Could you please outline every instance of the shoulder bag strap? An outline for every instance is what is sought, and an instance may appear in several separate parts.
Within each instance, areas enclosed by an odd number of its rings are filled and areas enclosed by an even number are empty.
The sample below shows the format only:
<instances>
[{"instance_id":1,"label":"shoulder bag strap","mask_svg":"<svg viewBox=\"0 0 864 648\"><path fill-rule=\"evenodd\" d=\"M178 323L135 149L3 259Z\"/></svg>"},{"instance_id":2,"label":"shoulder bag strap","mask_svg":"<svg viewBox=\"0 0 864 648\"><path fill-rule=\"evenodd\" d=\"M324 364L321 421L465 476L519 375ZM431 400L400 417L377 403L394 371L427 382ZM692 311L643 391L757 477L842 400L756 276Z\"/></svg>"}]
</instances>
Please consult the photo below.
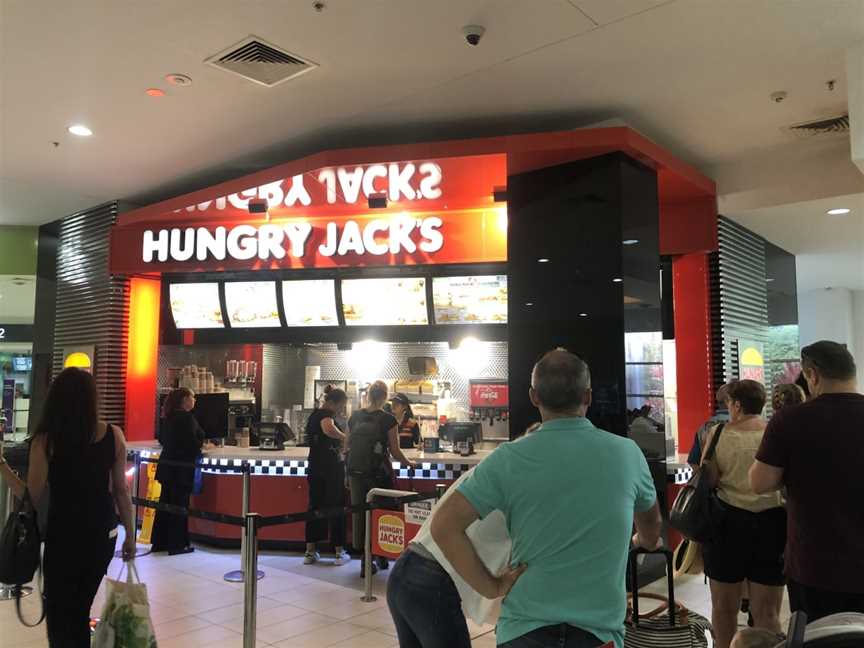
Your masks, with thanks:
<instances>
[{"instance_id":1,"label":"shoulder bag strap","mask_svg":"<svg viewBox=\"0 0 864 648\"><path fill-rule=\"evenodd\" d=\"M716 448L720 437L723 430L725 426L725 423L720 423L716 429L711 442L708 449L703 461L709 461L713 459L716 453Z\"/></svg>"}]
</instances>

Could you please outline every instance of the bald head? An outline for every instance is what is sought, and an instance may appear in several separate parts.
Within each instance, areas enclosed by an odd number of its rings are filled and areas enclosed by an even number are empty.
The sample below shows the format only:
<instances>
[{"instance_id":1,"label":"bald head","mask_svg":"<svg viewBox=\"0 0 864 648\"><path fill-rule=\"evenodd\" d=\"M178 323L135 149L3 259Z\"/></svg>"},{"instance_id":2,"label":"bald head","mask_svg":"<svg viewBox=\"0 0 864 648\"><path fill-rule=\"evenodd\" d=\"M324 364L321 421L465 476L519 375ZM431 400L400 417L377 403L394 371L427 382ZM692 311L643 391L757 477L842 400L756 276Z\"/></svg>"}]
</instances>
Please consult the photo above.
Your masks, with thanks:
<instances>
[{"instance_id":1,"label":"bald head","mask_svg":"<svg viewBox=\"0 0 864 648\"><path fill-rule=\"evenodd\" d=\"M563 349L556 349L547 353L535 364L532 374L532 400L538 408L552 414L574 414L586 407L589 403L590 379L590 372L587 364L577 356Z\"/></svg>"}]
</instances>

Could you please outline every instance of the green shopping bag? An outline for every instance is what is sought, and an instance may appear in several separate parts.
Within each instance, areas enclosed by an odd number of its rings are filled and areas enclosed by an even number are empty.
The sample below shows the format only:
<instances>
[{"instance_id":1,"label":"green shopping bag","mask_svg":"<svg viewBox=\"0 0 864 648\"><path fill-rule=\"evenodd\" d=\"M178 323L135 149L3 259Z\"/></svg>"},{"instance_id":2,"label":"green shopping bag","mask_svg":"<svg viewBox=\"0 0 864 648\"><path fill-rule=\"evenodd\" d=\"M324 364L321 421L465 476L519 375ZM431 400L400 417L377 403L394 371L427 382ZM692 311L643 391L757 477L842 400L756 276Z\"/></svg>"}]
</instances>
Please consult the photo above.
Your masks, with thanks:
<instances>
[{"instance_id":1,"label":"green shopping bag","mask_svg":"<svg viewBox=\"0 0 864 648\"><path fill-rule=\"evenodd\" d=\"M117 580L107 579L107 595L100 622L93 637L92 648L158 648L150 616L146 585L142 583L133 562L123 563L127 570L125 581L120 579L123 573L122 567Z\"/></svg>"}]
</instances>

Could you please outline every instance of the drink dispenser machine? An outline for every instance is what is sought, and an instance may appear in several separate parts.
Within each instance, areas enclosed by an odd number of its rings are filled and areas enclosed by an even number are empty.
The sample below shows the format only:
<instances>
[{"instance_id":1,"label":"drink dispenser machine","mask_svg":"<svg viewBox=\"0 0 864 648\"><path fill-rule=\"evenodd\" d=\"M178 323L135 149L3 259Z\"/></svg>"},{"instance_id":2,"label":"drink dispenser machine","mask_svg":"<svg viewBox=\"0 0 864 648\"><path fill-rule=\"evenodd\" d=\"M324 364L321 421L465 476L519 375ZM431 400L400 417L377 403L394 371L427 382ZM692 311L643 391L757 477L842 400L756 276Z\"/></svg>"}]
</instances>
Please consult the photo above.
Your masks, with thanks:
<instances>
[{"instance_id":1,"label":"drink dispenser machine","mask_svg":"<svg viewBox=\"0 0 864 648\"><path fill-rule=\"evenodd\" d=\"M481 422L482 430L482 439L487 440L509 440L509 386L506 379L472 379L469 383L469 396L470 420Z\"/></svg>"}]
</instances>

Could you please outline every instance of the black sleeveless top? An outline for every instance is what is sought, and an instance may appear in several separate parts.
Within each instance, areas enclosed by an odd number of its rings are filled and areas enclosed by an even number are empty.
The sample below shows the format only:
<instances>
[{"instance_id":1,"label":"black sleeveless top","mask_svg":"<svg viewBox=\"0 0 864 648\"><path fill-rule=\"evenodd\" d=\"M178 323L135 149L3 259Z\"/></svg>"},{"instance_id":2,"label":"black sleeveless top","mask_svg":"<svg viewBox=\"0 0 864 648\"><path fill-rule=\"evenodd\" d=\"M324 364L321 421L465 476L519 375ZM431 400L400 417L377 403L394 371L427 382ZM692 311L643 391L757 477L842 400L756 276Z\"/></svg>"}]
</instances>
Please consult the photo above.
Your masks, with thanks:
<instances>
[{"instance_id":1,"label":"black sleeveless top","mask_svg":"<svg viewBox=\"0 0 864 648\"><path fill-rule=\"evenodd\" d=\"M109 489L111 469L115 461L116 445L113 427L109 425L104 436L99 442L89 445L82 457L73 459L66 457L52 457L49 463L49 495L47 541L58 540L67 543L86 542L96 538L106 538L110 530L116 528L118 521L113 499Z\"/></svg>"}]
</instances>

